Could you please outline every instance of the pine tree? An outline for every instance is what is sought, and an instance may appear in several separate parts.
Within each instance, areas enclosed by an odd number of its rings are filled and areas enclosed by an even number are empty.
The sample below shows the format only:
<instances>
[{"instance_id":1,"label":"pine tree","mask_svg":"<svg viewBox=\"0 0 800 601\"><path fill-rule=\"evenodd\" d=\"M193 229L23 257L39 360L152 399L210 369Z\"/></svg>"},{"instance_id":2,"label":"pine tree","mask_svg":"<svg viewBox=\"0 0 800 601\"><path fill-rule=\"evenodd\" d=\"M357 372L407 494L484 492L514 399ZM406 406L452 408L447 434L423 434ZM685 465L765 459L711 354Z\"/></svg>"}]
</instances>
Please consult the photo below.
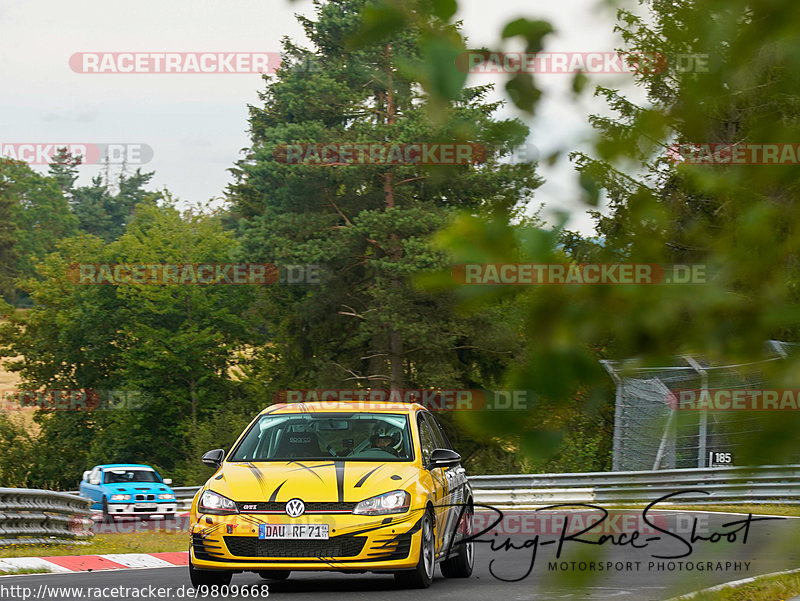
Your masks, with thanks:
<instances>
[{"instance_id":1,"label":"pine tree","mask_svg":"<svg viewBox=\"0 0 800 601\"><path fill-rule=\"evenodd\" d=\"M72 190L71 199L72 210L79 220L79 228L83 231L100 237L109 242L118 239L125 231L126 225L131 221L135 206L144 201L152 201L161 197L160 193L148 191L146 187L155 173L149 172L142 173L139 169L132 176L126 176L123 172L119 175L113 186L100 175L93 178L91 185L78 187Z\"/></svg>"},{"instance_id":2,"label":"pine tree","mask_svg":"<svg viewBox=\"0 0 800 601\"><path fill-rule=\"evenodd\" d=\"M72 192L74 184L78 176L78 172L77 167L82 164L82 156L72 156L65 147L58 148L48 168L48 173L57 183L65 197L69 198Z\"/></svg>"},{"instance_id":3,"label":"pine tree","mask_svg":"<svg viewBox=\"0 0 800 601\"><path fill-rule=\"evenodd\" d=\"M382 42L355 47L349 42L362 25L359 11L367 4L362 0L334 0L316 3L316 20L300 18L313 51L284 42L284 65L262 94L263 107L250 107L251 150L235 170L236 182L229 191L234 210L241 218L245 259L283 264L322 264L328 276L322 286L276 286L265 292L264 313L280 354L283 385L326 385L404 388L410 386L465 386L480 380L478 364L490 365L491 377L497 377L508 357L509 348L497 349L481 329L501 326L482 317L465 318L456 314L451 294L416 290L411 278L422 271L447 268L447 258L429 242L432 235L447 224L458 210L510 219L522 209L539 182L533 165L503 162L526 137L529 130L518 120L496 121L491 115L500 105L486 101L490 87L467 88L454 100L436 104L439 112L432 115L420 84L404 76L422 55L423 33L410 25ZM487 158L483 164L454 166L386 165L303 166L280 163L282 145L304 143L471 143L483 146ZM461 40L455 28L444 28L450 38Z\"/></svg>"}]
</instances>

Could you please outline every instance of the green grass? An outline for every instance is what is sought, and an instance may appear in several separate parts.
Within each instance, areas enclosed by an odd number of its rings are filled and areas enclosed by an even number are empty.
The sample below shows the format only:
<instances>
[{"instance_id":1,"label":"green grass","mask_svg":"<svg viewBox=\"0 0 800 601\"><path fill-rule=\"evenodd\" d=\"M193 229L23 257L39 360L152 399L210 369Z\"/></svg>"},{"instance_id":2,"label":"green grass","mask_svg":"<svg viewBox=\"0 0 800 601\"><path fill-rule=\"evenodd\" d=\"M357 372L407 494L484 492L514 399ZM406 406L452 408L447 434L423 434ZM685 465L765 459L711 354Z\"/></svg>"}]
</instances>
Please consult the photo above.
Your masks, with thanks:
<instances>
[{"instance_id":1,"label":"green grass","mask_svg":"<svg viewBox=\"0 0 800 601\"><path fill-rule=\"evenodd\" d=\"M139 532L122 534L98 534L94 536L89 544L80 545L74 544L32 545L4 547L0 547L0 558L9 557L37 557L75 555L88 555L118 553L148 553L182 551L188 551L189 545L189 534L184 532Z\"/></svg>"},{"instance_id":2,"label":"green grass","mask_svg":"<svg viewBox=\"0 0 800 601\"><path fill-rule=\"evenodd\" d=\"M800 594L800 573L780 576L757 578L754 582L735 587L725 588L719 591L703 593L694 597L691 601L786 601Z\"/></svg>"},{"instance_id":3,"label":"green grass","mask_svg":"<svg viewBox=\"0 0 800 601\"><path fill-rule=\"evenodd\" d=\"M0 570L0 575L11 575L34 574L51 573L49 569L43 568L22 568L18 569L5 571Z\"/></svg>"}]
</instances>

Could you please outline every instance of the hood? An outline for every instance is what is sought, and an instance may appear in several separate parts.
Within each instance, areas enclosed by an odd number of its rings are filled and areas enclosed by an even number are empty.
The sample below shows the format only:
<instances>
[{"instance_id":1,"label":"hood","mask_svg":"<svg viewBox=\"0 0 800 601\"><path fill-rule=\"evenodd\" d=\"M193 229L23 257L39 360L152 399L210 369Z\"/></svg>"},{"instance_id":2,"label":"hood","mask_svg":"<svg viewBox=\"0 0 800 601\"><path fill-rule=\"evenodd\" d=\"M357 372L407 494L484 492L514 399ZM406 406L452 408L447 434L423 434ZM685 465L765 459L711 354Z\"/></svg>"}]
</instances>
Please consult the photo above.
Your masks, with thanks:
<instances>
[{"instance_id":1,"label":"hood","mask_svg":"<svg viewBox=\"0 0 800 601\"><path fill-rule=\"evenodd\" d=\"M132 494L163 493L172 493L171 489L162 483L148 482L132 482L128 483L112 483L102 485L114 493Z\"/></svg>"},{"instance_id":2,"label":"hood","mask_svg":"<svg viewBox=\"0 0 800 601\"><path fill-rule=\"evenodd\" d=\"M285 502L297 497L305 501L358 502L370 497L397 489L405 489L416 479L418 470L412 463L394 462L328 461L301 461L225 463L220 471L209 482L209 488L235 501L270 501Z\"/></svg>"}]
</instances>

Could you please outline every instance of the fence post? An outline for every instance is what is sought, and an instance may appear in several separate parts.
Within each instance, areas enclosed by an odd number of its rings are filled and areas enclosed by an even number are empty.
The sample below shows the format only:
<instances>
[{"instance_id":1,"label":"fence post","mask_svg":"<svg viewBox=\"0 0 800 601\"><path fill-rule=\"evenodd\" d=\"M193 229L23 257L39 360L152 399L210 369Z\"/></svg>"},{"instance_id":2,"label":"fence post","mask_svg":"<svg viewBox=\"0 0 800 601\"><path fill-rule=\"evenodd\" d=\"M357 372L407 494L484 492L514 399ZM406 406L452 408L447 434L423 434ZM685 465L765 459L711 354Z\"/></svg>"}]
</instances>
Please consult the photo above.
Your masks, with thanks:
<instances>
[{"instance_id":1,"label":"fence post","mask_svg":"<svg viewBox=\"0 0 800 601\"><path fill-rule=\"evenodd\" d=\"M708 468L706 450L707 452L708 418L708 413L706 408L701 410L698 429L698 468ZM684 358L696 372L700 375L701 381L701 394L700 398L707 398L702 393L708 391L708 375L706 370L691 356L685 354Z\"/></svg>"},{"instance_id":2,"label":"fence post","mask_svg":"<svg viewBox=\"0 0 800 601\"><path fill-rule=\"evenodd\" d=\"M615 382L615 402L614 423L612 459L612 471L619 471L623 468L621 466L622 452L622 421L623 417L622 404L624 399L623 388L623 380L619 376L610 361L601 359L601 363Z\"/></svg>"}]
</instances>

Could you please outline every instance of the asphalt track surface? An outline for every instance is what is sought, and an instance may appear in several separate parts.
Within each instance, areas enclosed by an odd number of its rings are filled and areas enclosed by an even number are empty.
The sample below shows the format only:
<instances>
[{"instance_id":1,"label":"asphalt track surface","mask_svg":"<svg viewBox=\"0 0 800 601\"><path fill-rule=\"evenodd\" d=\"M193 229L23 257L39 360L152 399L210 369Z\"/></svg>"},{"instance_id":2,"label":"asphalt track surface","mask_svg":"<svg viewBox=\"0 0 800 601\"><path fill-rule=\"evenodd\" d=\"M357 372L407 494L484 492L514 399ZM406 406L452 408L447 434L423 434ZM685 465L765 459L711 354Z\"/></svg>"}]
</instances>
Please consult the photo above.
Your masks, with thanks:
<instances>
[{"instance_id":1,"label":"asphalt track surface","mask_svg":"<svg viewBox=\"0 0 800 601\"><path fill-rule=\"evenodd\" d=\"M646 534L635 543L643 548L607 543L600 545L564 540L561 557L556 559L559 535L540 534L536 560L530 572L534 535L527 533L486 534L481 539L495 541L476 544L475 571L469 579L445 579L437 569L435 581L428 590L404 590L397 587L392 575L294 572L287 581L269 583L253 573L234 574L232 585L243 586L268 584L270 599L371 601L377 600L538 601L563 599L578 600L619 599L625 601L664 600L676 595L734 580L800 567L800 519L770 520L750 523L745 544L743 524L724 526L731 522L746 519L741 514L665 513L659 515L670 530L689 541L693 519L698 518L697 534L713 537L713 533L728 533L739 528L734 541L723 535L716 543L698 539L692 545L691 555L678 559L659 559L652 555L678 555L688 552L689 546L675 537L658 532L648 542ZM181 567L65 574L23 575L0 578L0 599L98 599L187 598L188 568ZM209 596L200 598L264 598L263 587L258 596ZM115 587L140 587L138 595L124 590L111 591ZM597 567L601 561L610 568L600 571ZM158 588L168 589L167 595L155 593ZM511 548L506 541L519 548Z\"/></svg>"}]
</instances>

